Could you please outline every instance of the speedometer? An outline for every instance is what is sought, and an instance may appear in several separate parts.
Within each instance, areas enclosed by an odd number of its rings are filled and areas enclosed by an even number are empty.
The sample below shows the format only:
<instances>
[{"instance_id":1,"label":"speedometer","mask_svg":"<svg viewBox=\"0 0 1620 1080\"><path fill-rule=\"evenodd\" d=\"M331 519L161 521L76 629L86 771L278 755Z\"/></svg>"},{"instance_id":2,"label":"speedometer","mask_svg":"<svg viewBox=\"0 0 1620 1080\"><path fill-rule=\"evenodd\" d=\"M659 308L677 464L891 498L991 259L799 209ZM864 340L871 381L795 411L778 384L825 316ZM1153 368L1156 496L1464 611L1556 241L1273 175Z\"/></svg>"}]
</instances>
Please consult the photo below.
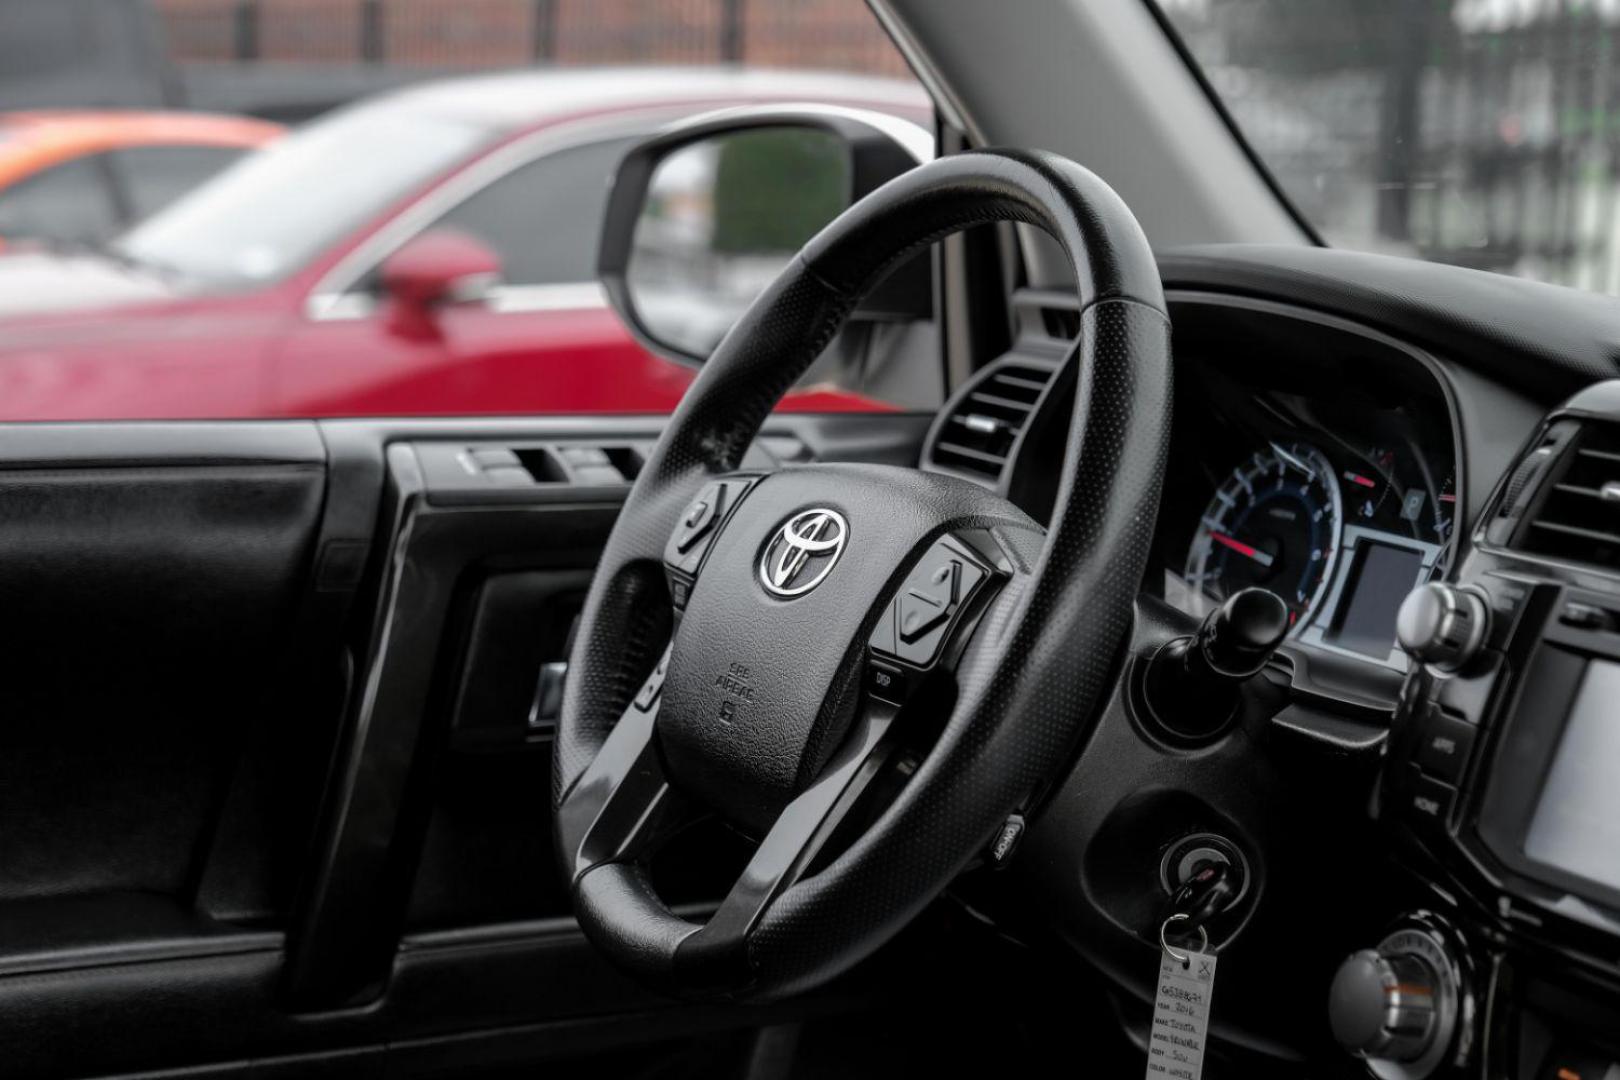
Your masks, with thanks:
<instances>
[{"instance_id":1,"label":"speedometer","mask_svg":"<svg viewBox=\"0 0 1620 1080\"><path fill-rule=\"evenodd\" d=\"M1265 587L1280 596L1289 607L1292 627L1298 628L1311 620L1330 578L1340 543L1341 513L1339 490L1331 464L1318 449L1302 443L1288 445L1274 444L1239 463L1217 491L1203 514L1188 553L1183 576L1192 590L1218 603L1241 589L1253 586Z\"/></svg>"}]
</instances>

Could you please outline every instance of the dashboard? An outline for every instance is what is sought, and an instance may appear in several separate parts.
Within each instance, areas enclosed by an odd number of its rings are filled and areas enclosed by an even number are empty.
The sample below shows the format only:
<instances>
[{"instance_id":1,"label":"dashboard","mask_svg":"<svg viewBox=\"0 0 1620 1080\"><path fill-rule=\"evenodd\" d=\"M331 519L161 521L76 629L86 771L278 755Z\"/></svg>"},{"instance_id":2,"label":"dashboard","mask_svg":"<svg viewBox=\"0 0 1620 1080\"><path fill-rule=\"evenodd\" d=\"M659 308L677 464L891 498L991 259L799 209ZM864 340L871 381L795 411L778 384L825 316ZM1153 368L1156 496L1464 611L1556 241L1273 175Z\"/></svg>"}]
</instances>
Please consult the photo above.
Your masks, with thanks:
<instances>
[{"instance_id":1,"label":"dashboard","mask_svg":"<svg viewBox=\"0 0 1620 1080\"><path fill-rule=\"evenodd\" d=\"M1620 1074L1620 866L1615 851L1613 694L1620 680L1620 476L1620 386L1612 300L1401 260L1319 251L1211 249L1164 262L1177 368L1171 441L1149 564L1117 693L1024 841L1020 897L996 921L1055 934L1116 988L1127 1032L1148 1017L1155 988L1146 973L1178 874L1200 857L1225 860L1241 884L1234 914L1209 924L1209 950L1222 956L1222 1003L1210 1029L1231 1075L1272 1075L1256 1063L1335 1062L1342 1076L1596 1079ZM1068 361L1080 320L1059 291L1023 290L1013 298L1018 331L1010 349L947 402L924 445L923 466L994 487L1042 521L1057 497L1076 378ZM1154 662L1238 592L1257 585L1288 607L1287 635L1269 663L1245 683L1237 713L1196 738L1169 737L1144 695Z\"/></svg>"}]
</instances>

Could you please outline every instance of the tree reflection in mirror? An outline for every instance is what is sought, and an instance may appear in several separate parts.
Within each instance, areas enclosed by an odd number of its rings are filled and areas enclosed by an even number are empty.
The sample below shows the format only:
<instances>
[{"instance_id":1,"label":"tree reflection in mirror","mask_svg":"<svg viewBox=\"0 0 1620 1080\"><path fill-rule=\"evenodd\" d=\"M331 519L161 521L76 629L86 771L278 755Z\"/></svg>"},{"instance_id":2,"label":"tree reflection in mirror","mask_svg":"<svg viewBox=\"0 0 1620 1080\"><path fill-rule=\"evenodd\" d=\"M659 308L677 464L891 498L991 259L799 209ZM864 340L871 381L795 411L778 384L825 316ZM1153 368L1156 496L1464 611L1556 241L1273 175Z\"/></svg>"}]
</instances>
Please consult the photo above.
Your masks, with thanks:
<instances>
[{"instance_id":1,"label":"tree reflection in mirror","mask_svg":"<svg viewBox=\"0 0 1620 1080\"><path fill-rule=\"evenodd\" d=\"M808 127L763 127L713 136L677 150L656 166L635 232L625 283L647 333L683 353L706 357L763 288L778 275L804 243L848 206L852 181L848 146L836 134Z\"/></svg>"}]
</instances>

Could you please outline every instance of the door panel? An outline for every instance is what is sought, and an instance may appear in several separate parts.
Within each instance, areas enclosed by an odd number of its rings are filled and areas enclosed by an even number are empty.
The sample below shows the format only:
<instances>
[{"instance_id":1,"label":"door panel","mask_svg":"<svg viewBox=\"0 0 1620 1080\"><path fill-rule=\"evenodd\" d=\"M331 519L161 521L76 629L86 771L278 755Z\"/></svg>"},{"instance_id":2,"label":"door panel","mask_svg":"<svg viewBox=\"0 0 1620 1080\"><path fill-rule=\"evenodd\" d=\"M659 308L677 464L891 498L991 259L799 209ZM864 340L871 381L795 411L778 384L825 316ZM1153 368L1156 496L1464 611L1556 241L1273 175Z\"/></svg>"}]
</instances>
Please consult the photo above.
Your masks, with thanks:
<instances>
[{"instance_id":1,"label":"door panel","mask_svg":"<svg viewBox=\"0 0 1620 1080\"><path fill-rule=\"evenodd\" d=\"M237 750L281 703L286 686L280 647L296 607L321 506L325 462L312 424L270 435L261 428L239 453L200 429L184 456L139 452L125 460L94 460L91 446L55 447L34 428L7 432L0 485L0 596L6 597L0 642L8 670L0 694L0 902L125 890L179 898L195 885L198 855L206 847Z\"/></svg>"},{"instance_id":2,"label":"door panel","mask_svg":"<svg viewBox=\"0 0 1620 1080\"><path fill-rule=\"evenodd\" d=\"M193 1068L187 1075L389 1075L446 1072L603 1052L854 1006L884 990L868 976L772 1012L678 1005L651 997L603 964L578 933L549 846L549 732L534 694L566 658L568 626L657 418L25 425L0 426L0 652L9 666L0 687L0 1030L7 1031L7 1076L94 1076ZM773 418L754 460L765 465L809 458L914 461L928 418L895 414ZM725 835L696 836L670 873L677 892L701 908L719 896L738 848Z\"/></svg>"}]
</instances>

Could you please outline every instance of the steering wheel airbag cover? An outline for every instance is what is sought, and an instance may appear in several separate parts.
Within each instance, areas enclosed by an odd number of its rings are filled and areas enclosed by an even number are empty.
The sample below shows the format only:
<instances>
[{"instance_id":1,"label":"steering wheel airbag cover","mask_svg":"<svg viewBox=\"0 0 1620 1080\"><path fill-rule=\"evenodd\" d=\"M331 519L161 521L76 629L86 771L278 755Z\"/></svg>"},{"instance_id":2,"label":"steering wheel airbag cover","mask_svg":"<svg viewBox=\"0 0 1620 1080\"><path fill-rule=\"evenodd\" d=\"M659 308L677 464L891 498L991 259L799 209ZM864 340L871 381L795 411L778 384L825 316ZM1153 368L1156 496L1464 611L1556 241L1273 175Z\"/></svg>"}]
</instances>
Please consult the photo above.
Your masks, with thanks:
<instances>
[{"instance_id":1,"label":"steering wheel airbag cover","mask_svg":"<svg viewBox=\"0 0 1620 1080\"><path fill-rule=\"evenodd\" d=\"M696 792L706 803L759 836L820 770L846 730L860 670L855 654L864 648L874 617L873 600L895 584L907 555L937 534L940 521L980 523L985 493L915 470L871 465L811 465L762 480L748 496L746 516L720 536L687 606L682 634L675 639L659 726L666 765L676 783ZM848 528L844 552L819 586L801 595L782 599L762 588L757 571L761 551L784 522L808 508L838 511Z\"/></svg>"}]
</instances>

